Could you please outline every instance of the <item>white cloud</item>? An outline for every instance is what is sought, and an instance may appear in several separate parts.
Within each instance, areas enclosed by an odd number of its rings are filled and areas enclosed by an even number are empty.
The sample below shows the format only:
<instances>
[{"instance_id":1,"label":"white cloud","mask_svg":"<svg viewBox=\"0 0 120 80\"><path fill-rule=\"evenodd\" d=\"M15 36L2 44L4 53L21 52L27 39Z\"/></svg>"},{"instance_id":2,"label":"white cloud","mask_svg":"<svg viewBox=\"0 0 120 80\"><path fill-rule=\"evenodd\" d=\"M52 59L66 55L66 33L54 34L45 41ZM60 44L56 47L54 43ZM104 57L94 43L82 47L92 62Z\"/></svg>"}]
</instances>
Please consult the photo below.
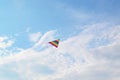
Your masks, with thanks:
<instances>
[{"instance_id":1,"label":"white cloud","mask_svg":"<svg viewBox=\"0 0 120 80\"><path fill-rule=\"evenodd\" d=\"M54 35L56 31L55 30L51 30L51 31L46 32L39 40L34 46L35 47L42 46L40 47L46 46L46 44L50 41L54 39Z\"/></svg>"},{"instance_id":2,"label":"white cloud","mask_svg":"<svg viewBox=\"0 0 120 80\"><path fill-rule=\"evenodd\" d=\"M42 34L39 32L35 33L32 33L29 35L30 41L34 42L38 41L38 40Z\"/></svg>"},{"instance_id":3,"label":"white cloud","mask_svg":"<svg viewBox=\"0 0 120 80\"><path fill-rule=\"evenodd\" d=\"M15 66L11 69L13 70L18 74L19 74L22 79L23 80L115 80L113 79L119 80L120 78L120 67L119 60L120 62L120 57L119 53L120 51L119 46L120 48L120 43L119 32L120 30L118 26L114 26L110 28L109 28L105 26L101 28L101 25L95 25L91 27L87 27L84 31L77 35L69 38L65 40L60 42L59 48L57 49L53 47L48 47L41 51L42 50L38 51L33 47L40 48L43 43L48 41L54 39L54 37L55 31L49 31L43 35L39 41L31 48L26 50L23 50L19 53L15 55L6 57L4 58L0 58L1 59L0 62L2 66L9 64L9 65L13 65ZM98 42L102 43L102 39L107 38L109 42L108 44L102 44L93 48L88 48L88 45L92 42L97 40L93 40L97 38L98 38L98 34L101 41ZM99 44L94 44L97 45Z\"/></svg>"},{"instance_id":4,"label":"white cloud","mask_svg":"<svg viewBox=\"0 0 120 80\"><path fill-rule=\"evenodd\" d=\"M5 48L10 47L13 43L13 41L8 39L8 37L0 37L0 48Z\"/></svg>"}]
</instances>

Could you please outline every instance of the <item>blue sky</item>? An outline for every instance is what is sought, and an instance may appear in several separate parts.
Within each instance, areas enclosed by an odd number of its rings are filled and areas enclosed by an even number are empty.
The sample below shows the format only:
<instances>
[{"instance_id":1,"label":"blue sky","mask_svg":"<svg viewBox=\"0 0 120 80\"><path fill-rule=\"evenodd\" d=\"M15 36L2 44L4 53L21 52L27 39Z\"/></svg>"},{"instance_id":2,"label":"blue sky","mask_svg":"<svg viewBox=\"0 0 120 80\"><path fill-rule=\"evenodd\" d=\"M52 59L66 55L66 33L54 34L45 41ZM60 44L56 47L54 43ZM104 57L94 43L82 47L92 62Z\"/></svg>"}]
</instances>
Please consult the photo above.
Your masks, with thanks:
<instances>
[{"instance_id":1,"label":"blue sky","mask_svg":"<svg viewBox=\"0 0 120 80\"><path fill-rule=\"evenodd\" d=\"M120 28L120 1L118 0L28 0L0 0L0 58L0 80L82 80L120 80L120 63L119 65L120 57ZM58 38L61 40L60 43L58 50L52 46L48 44L48 42Z\"/></svg>"}]
</instances>

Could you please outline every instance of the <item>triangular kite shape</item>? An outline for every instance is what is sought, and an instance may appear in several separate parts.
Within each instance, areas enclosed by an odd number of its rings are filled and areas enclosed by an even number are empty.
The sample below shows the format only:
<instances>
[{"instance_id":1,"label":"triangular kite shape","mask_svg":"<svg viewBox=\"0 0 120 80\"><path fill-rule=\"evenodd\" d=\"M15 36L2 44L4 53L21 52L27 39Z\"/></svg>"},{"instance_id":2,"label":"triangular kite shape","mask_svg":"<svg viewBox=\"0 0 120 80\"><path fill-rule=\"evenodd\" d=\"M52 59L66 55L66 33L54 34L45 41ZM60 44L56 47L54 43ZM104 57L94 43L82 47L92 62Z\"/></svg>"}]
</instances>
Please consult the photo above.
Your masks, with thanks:
<instances>
[{"instance_id":1,"label":"triangular kite shape","mask_svg":"<svg viewBox=\"0 0 120 80\"><path fill-rule=\"evenodd\" d=\"M58 48L58 46L60 39L59 39L49 42L50 44L57 48Z\"/></svg>"}]
</instances>

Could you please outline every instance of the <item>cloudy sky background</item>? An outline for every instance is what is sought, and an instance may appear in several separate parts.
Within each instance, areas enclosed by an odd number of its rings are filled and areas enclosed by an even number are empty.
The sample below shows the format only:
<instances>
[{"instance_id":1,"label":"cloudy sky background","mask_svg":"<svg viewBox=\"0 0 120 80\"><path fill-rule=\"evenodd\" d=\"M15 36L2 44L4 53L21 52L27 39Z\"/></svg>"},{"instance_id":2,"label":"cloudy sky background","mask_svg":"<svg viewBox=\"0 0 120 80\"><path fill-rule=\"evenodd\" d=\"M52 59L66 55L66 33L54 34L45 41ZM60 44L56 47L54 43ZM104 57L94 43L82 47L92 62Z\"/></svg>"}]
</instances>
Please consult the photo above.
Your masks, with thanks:
<instances>
[{"instance_id":1,"label":"cloudy sky background","mask_svg":"<svg viewBox=\"0 0 120 80\"><path fill-rule=\"evenodd\" d=\"M120 0L49 0L51 1L45 0L1 0L0 3L0 80L120 80L120 62L119 64L120 58L120 19L119 21L120 13ZM60 40L59 48L56 48L50 45L48 42L59 38Z\"/></svg>"}]
</instances>

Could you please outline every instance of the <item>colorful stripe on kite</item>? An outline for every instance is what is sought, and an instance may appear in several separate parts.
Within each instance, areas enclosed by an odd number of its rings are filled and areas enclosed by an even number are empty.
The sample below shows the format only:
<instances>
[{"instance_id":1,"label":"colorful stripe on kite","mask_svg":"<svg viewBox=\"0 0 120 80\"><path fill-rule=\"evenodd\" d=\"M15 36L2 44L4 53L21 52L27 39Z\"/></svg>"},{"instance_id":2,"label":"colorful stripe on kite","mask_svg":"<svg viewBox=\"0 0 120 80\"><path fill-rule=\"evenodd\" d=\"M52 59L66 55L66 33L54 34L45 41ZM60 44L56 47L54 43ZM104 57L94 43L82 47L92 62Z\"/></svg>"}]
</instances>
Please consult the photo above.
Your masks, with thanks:
<instances>
[{"instance_id":1,"label":"colorful stripe on kite","mask_svg":"<svg viewBox=\"0 0 120 80\"><path fill-rule=\"evenodd\" d=\"M58 38L57 40L56 40L49 42L49 43L57 48L58 48L59 40Z\"/></svg>"}]
</instances>

